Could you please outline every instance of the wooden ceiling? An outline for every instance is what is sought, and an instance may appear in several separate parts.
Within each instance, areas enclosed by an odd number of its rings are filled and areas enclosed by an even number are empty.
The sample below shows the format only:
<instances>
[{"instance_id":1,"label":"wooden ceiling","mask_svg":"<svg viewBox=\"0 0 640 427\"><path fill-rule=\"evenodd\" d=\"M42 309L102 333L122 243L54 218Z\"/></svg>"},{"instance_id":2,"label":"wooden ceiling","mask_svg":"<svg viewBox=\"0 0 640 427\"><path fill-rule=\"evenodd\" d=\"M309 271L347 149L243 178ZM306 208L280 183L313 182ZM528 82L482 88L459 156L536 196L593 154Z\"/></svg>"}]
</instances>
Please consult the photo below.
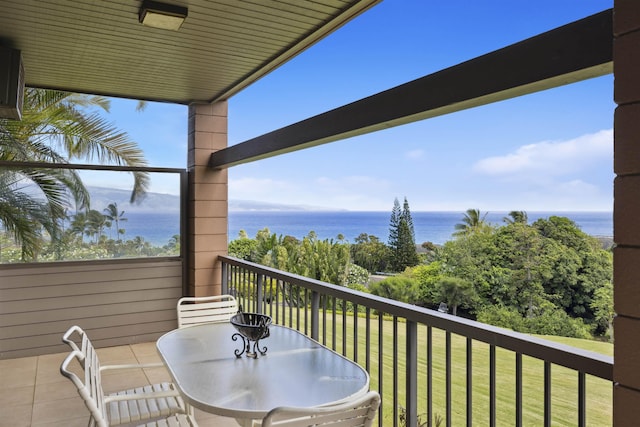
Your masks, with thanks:
<instances>
[{"instance_id":1,"label":"wooden ceiling","mask_svg":"<svg viewBox=\"0 0 640 427\"><path fill-rule=\"evenodd\" d=\"M166 0L166 2L188 8L188 16L179 31L150 28L139 23L138 17L141 0L0 0L0 45L21 50L25 69L26 86L58 89L83 93L186 104L211 102L227 98L269 72L379 1L375 0Z\"/></svg>"}]
</instances>

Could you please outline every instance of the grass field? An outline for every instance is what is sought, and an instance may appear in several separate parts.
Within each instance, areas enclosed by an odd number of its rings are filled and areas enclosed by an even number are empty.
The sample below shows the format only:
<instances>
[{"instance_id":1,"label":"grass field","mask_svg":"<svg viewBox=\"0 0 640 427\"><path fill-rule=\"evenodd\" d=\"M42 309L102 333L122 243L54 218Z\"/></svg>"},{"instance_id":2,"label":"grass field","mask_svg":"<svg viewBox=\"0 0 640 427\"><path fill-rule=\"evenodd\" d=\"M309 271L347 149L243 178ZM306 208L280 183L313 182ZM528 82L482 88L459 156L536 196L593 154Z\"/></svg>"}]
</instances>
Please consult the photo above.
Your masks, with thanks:
<instances>
[{"instance_id":1,"label":"grass field","mask_svg":"<svg viewBox=\"0 0 640 427\"><path fill-rule=\"evenodd\" d=\"M403 322L397 321L397 343L393 341L395 323L391 319L383 321L382 346L378 341L378 317L372 317L370 324L371 335L370 356L371 389L380 391L383 402L381 413L385 426L394 426L394 394L399 407L405 404L405 370L406 328ZM576 426L578 421L578 376L577 372L552 364L552 426ZM496 426L513 426L515 421L515 353L497 348L496 353ZM490 354L489 345L474 340L472 344L472 390L473 426L489 426L489 372ZM544 408L543 390L544 366L543 361L523 356L523 426L543 426ZM451 419L453 426L466 425L467 340L462 336L451 335L452 398ZM446 414L446 391L445 362L446 334L443 330L432 329L432 353L433 416L442 418L444 427ZM591 426L612 426L612 383L601 379L587 376L587 424ZM336 318L336 350L366 367L366 318L358 318L358 346L356 359L353 346L355 330L353 315L346 317L346 348L342 347L343 319L339 314ZM418 394L420 419L426 422L427 398L427 327L420 325L418 329ZM608 355L612 355L613 347L608 343L559 337L541 337L557 342ZM323 332L321 324L320 341L332 348L332 331L334 322L331 316L326 317L327 343L323 342ZM382 367L378 361L380 347L382 351ZM301 319L302 330L305 319Z\"/></svg>"}]
</instances>

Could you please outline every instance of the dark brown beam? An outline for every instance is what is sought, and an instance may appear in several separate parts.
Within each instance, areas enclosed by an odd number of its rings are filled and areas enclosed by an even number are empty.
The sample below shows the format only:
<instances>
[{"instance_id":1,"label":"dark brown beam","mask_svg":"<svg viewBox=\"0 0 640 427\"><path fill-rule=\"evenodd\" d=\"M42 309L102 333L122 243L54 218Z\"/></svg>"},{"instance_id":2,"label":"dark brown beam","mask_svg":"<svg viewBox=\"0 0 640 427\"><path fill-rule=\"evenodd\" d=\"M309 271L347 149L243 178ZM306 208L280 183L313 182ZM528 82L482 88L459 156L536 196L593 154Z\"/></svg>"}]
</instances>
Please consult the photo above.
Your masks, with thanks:
<instances>
[{"instance_id":1,"label":"dark brown beam","mask_svg":"<svg viewBox=\"0 0 640 427\"><path fill-rule=\"evenodd\" d=\"M220 169L375 131L560 86L611 73L613 40L612 13L610 9L471 60L285 127L216 152L211 155L209 167Z\"/></svg>"}]
</instances>

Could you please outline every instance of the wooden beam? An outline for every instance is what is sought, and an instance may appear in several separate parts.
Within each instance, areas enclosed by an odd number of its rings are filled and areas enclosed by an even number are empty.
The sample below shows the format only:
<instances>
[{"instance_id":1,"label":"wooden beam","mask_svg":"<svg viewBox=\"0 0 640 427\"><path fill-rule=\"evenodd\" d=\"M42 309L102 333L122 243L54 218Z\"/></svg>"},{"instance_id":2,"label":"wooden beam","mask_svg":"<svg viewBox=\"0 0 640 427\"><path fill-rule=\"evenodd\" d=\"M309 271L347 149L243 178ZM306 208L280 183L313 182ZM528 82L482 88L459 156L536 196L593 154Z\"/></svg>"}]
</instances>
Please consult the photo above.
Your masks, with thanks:
<instances>
[{"instance_id":1,"label":"wooden beam","mask_svg":"<svg viewBox=\"0 0 640 427\"><path fill-rule=\"evenodd\" d=\"M591 16L490 53L296 123L213 153L210 158L209 167L220 169L367 133L560 86L611 73L613 69L612 56L613 44L612 9Z\"/></svg>"}]
</instances>

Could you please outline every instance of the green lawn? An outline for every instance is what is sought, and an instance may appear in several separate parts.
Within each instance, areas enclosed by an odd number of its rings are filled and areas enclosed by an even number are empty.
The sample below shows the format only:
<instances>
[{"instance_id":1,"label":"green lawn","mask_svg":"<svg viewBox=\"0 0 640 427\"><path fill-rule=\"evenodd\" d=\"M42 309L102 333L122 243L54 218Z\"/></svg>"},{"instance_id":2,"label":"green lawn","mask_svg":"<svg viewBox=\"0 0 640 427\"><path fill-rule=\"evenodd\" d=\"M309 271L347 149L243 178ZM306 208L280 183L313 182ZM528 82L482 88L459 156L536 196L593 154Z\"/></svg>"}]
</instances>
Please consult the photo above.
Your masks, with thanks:
<instances>
[{"instance_id":1,"label":"green lawn","mask_svg":"<svg viewBox=\"0 0 640 427\"><path fill-rule=\"evenodd\" d=\"M371 388L380 392L383 399L382 414L385 426L393 425L394 362L398 369L397 381L398 403L404 405L405 375L405 323L397 322L398 358L394 361L393 320L383 321L382 347L378 342L378 318L372 318L371 325L371 351L370 360ZM578 374L568 369L552 365L552 425L557 426L577 426L577 392ZM496 352L497 382L496 409L498 426L509 426L515 423L515 354L498 348ZM473 425L484 426L489 424L489 345L474 341L472 345L473 389ZM543 385L544 371L543 362L523 356L523 425L542 425L544 412L543 399ZM451 342L452 390L452 406L451 413L453 426L466 425L466 338L454 335ZM612 424L612 386L611 382L587 376L587 424L595 426L607 426ZM445 397L445 331L433 329L433 412L444 419L446 414ZM425 414L427 405L427 327L418 326L418 378L419 414ZM612 345L608 343L559 337L541 337L546 339L605 354L612 355ZM336 350L354 360L353 338L354 334L354 319L350 314L347 318L347 348L342 348L342 318L339 314L336 319L337 339ZM358 363L365 367L365 336L366 320L360 316L358 320ZM333 324L332 317L327 315L327 346L332 347L331 329ZM382 370L378 363L378 348L383 348ZM321 324L320 339L322 343L323 330Z\"/></svg>"}]
</instances>

